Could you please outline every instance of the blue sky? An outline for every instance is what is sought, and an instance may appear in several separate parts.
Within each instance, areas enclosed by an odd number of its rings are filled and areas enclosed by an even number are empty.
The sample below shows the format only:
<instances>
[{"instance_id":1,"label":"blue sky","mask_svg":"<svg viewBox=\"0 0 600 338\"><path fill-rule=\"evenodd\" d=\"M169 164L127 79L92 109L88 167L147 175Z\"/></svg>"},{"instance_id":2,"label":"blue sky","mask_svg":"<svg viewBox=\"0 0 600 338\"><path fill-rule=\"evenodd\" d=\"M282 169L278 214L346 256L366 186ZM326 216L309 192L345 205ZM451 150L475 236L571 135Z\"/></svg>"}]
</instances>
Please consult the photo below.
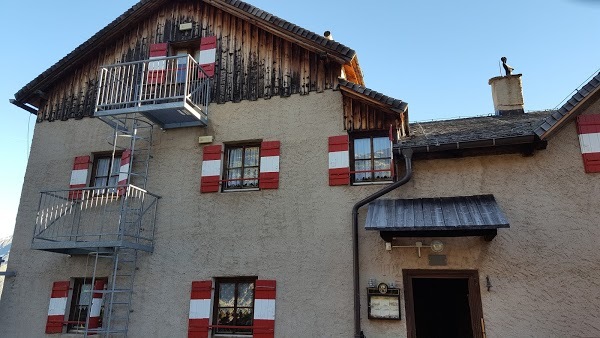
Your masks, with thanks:
<instances>
[{"instance_id":1,"label":"blue sky","mask_svg":"<svg viewBox=\"0 0 600 338\"><path fill-rule=\"evenodd\" d=\"M490 114L493 108L488 79L500 75L499 58L506 55L509 64L522 74L526 110L552 109L600 67L600 37L598 23L600 16L600 0L539 0L494 2L477 0L439 1L400 1L396 0L362 1L316 1L248 0L253 5L317 33L330 30L336 40L356 50L367 86L388 95L408 102L411 121ZM0 125L3 157L0 175L0 237L10 235L14 226L27 159L28 147L35 128L35 117L7 102L15 92L137 2L132 0L68 0L46 1L21 0L4 2L0 17L2 52L0 56L0 111L5 121Z\"/></svg>"}]
</instances>

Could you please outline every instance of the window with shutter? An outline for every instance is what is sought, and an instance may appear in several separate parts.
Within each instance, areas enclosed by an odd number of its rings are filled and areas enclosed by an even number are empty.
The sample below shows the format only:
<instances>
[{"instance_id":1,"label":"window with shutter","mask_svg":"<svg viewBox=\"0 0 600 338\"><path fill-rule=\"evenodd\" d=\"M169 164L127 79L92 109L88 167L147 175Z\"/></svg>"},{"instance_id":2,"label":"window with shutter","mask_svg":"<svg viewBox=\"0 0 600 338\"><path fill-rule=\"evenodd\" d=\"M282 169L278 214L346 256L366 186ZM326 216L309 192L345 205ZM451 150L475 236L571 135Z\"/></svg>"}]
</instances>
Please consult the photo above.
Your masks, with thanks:
<instances>
[{"instance_id":1,"label":"window with shutter","mask_svg":"<svg viewBox=\"0 0 600 338\"><path fill-rule=\"evenodd\" d=\"M103 290L106 284L108 279L104 277L96 279L92 286L92 278L75 278L65 281L58 281L53 283L48 312L48 316L45 333L49 334L62 333L66 326L66 332L73 333L79 333L85 331L86 320L89 312L89 328L93 329L101 327L102 298L102 292L93 292Z\"/></svg>"},{"instance_id":2,"label":"window with shutter","mask_svg":"<svg viewBox=\"0 0 600 338\"><path fill-rule=\"evenodd\" d=\"M218 192L220 186L223 191L270 189L279 189L279 181L280 141L265 141L261 142L237 143L225 145L224 158L221 162L222 145L204 146L203 155L201 181L201 192ZM223 166L222 175L221 179L221 166Z\"/></svg>"}]
</instances>

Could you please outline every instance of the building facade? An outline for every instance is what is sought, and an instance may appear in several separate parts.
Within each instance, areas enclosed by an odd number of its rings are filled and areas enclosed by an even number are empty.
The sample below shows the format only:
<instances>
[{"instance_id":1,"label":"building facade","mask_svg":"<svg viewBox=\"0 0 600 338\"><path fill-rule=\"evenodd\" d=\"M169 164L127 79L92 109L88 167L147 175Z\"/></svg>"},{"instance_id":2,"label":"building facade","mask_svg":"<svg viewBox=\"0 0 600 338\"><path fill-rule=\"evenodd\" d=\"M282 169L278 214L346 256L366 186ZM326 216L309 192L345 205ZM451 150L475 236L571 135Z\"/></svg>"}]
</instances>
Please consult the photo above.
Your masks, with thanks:
<instances>
[{"instance_id":1,"label":"building facade","mask_svg":"<svg viewBox=\"0 0 600 338\"><path fill-rule=\"evenodd\" d=\"M38 117L24 184L8 269L18 274L5 279L0 308L3 337L48 337L92 334L139 337L275 337L424 337L444 335L454 337L587 337L600 335L599 258L597 247L600 185L596 155L599 151L600 75L595 77L558 111L504 114L456 120L409 124L407 103L366 88L354 50L239 1L156 1L142 1L16 93L14 103ZM498 81L516 82L509 75Z\"/></svg>"}]
</instances>

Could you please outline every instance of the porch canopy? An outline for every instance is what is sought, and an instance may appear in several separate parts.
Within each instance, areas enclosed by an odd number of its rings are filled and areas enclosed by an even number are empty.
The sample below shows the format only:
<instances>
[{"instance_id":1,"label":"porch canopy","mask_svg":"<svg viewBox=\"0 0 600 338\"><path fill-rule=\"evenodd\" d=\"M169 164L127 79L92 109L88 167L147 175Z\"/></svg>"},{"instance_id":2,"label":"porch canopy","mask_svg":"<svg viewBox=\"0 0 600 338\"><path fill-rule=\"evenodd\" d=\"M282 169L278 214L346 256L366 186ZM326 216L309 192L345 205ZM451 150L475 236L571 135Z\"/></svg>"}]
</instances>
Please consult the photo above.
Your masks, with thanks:
<instances>
[{"instance_id":1,"label":"porch canopy","mask_svg":"<svg viewBox=\"0 0 600 338\"><path fill-rule=\"evenodd\" d=\"M365 226L366 230L378 230L385 241L391 242L393 237L444 237L483 236L488 242L496 236L498 228L509 228L509 224L493 195L478 195L470 196L406 199L378 199L369 204Z\"/></svg>"}]
</instances>

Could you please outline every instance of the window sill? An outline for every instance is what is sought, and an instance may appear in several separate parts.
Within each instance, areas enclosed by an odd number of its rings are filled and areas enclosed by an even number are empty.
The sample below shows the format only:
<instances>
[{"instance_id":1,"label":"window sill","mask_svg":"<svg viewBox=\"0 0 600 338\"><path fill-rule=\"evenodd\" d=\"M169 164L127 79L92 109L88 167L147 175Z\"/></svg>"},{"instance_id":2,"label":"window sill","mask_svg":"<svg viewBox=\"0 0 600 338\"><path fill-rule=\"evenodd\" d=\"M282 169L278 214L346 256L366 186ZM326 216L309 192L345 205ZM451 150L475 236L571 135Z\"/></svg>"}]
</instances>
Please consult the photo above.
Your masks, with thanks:
<instances>
[{"instance_id":1,"label":"window sill","mask_svg":"<svg viewBox=\"0 0 600 338\"><path fill-rule=\"evenodd\" d=\"M388 181L383 181L365 182L352 182L352 186L371 185L387 185L395 182L391 180Z\"/></svg>"},{"instance_id":2,"label":"window sill","mask_svg":"<svg viewBox=\"0 0 600 338\"><path fill-rule=\"evenodd\" d=\"M257 188L248 188L244 189L230 189L222 190L223 193L234 192L243 192L254 191L258 191L261 189Z\"/></svg>"}]
</instances>

